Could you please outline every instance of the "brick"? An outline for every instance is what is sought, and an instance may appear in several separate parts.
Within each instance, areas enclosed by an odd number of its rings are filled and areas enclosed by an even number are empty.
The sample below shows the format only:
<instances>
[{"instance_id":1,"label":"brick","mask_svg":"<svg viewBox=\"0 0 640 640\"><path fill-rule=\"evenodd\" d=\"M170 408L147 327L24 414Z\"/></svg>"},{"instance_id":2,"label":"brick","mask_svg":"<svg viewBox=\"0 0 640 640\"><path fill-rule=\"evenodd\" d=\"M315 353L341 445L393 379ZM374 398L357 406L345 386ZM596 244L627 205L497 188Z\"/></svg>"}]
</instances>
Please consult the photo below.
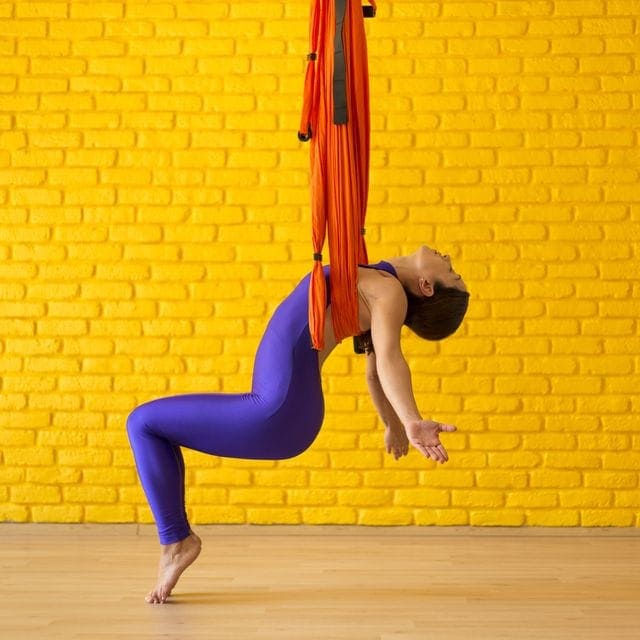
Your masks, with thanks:
<instances>
[{"instance_id":1,"label":"brick","mask_svg":"<svg viewBox=\"0 0 640 640\"><path fill-rule=\"evenodd\" d=\"M22 371L25 365L22 358L18 357L2 356L4 357L0 357L0 367L6 372L18 372Z\"/></svg>"},{"instance_id":2,"label":"brick","mask_svg":"<svg viewBox=\"0 0 640 640\"><path fill-rule=\"evenodd\" d=\"M194 473L194 477L197 484L203 486L209 485L232 486L249 486L252 484L251 477L251 472L247 469L230 469L217 468L213 469L196 469Z\"/></svg>"},{"instance_id":3,"label":"brick","mask_svg":"<svg viewBox=\"0 0 640 640\"><path fill-rule=\"evenodd\" d=\"M188 498L189 502L195 505L200 504L221 504L227 501L228 491L224 488L198 487L190 487L188 493L189 497Z\"/></svg>"},{"instance_id":4,"label":"brick","mask_svg":"<svg viewBox=\"0 0 640 640\"><path fill-rule=\"evenodd\" d=\"M332 468L341 469L366 469L379 467L382 454L381 452L359 452L356 457L352 451L346 452L330 452L329 456Z\"/></svg>"},{"instance_id":5,"label":"brick","mask_svg":"<svg viewBox=\"0 0 640 640\"><path fill-rule=\"evenodd\" d=\"M399 21L403 18L407 19L418 18L437 18L440 14L440 8L437 2L422 2L418 3L412 2L407 2L400 5L391 5L391 15Z\"/></svg>"},{"instance_id":6,"label":"brick","mask_svg":"<svg viewBox=\"0 0 640 640\"><path fill-rule=\"evenodd\" d=\"M632 491L616 490L614 494L615 507L628 507L637 509L640 505L640 491Z\"/></svg>"},{"instance_id":7,"label":"brick","mask_svg":"<svg viewBox=\"0 0 640 640\"><path fill-rule=\"evenodd\" d=\"M559 503L559 495L557 491L546 491L529 489L518 491L509 491L506 497L506 507L531 507L550 508L557 507Z\"/></svg>"},{"instance_id":8,"label":"brick","mask_svg":"<svg viewBox=\"0 0 640 640\"><path fill-rule=\"evenodd\" d=\"M127 373L131 373L132 369L131 361L127 358L115 358L111 356L108 358L85 358L82 363L83 371L99 374L104 373L122 374Z\"/></svg>"},{"instance_id":9,"label":"brick","mask_svg":"<svg viewBox=\"0 0 640 640\"><path fill-rule=\"evenodd\" d=\"M581 525L584 527L592 527L596 526L605 527L631 527L635 522L635 511L632 509L587 509L581 511Z\"/></svg>"},{"instance_id":10,"label":"brick","mask_svg":"<svg viewBox=\"0 0 640 640\"><path fill-rule=\"evenodd\" d=\"M82 521L83 510L81 506L63 505L33 505L31 508L31 516L34 522L76 523Z\"/></svg>"},{"instance_id":11,"label":"brick","mask_svg":"<svg viewBox=\"0 0 640 640\"><path fill-rule=\"evenodd\" d=\"M257 504L270 505L284 504L284 492L279 489L245 489L233 488L229 490L229 500L230 504L240 504L253 505Z\"/></svg>"},{"instance_id":12,"label":"brick","mask_svg":"<svg viewBox=\"0 0 640 640\"><path fill-rule=\"evenodd\" d=\"M190 521L195 524L243 524L247 522L247 517L244 509L227 505L223 506L203 506L195 505L190 508ZM294 522L291 524L296 524L299 522Z\"/></svg>"},{"instance_id":13,"label":"brick","mask_svg":"<svg viewBox=\"0 0 640 640\"><path fill-rule=\"evenodd\" d=\"M16 504L25 504L29 505L36 504L56 504L61 502L61 492L59 488L54 486L38 485L32 485L27 484L19 486L10 487L11 501Z\"/></svg>"},{"instance_id":14,"label":"brick","mask_svg":"<svg viewBox=\"0 0 640 640\"><path fill-rule=\"evenodd\" d=\"M448 37L447 39L449 52L454 55L481 56L496 56L500 49L500 42L495 38L482 38L478 37L472 38L462 38Z\"/></svg>"},{"instance_id":15,"label":"brick","mask_svg":"<svg viewBox=\"0 0 640 640\"><path fill-rule=\"evenodd\" d=\"M21 18L54 17L63 18L67 17L67 8L66 6L51 2L35 2L16 6L16 17Z\"/></svg>"},{"instance_id":16,"label":"brick","mask_svg":"<svg viewBox=\"0 0 640 640\"><path fill-rule=\"evenodd\" d=\"M508 510L488 510L482 511L474 510L470 512L470 526L488 526L519 527L525 525L525 515L523 511Z\"/></svg>"},{"instance_id":17,"label":"brick","mask_svg":"<svg viewBox=\"0 0 640 640\"><path fill-rule=\"evenodd\" d=\"M113 468L107 469L99 468L95 469L89 468L82 469L82 476L83 482L90 486L100 485L113 486L117 487L130 485L138 481L134 469L121 469Z\"/></svg>"},{"instance_id":18,"label":"brick","mask_svg":"<svg viewBox=\"0 0 640 640\"><path fill-rule=\"evenodd\" d=\"M582 55L604 53L604 43L602 39L594 37L593 38L585 37L584 32L579 37L555 38L552 42L552 46L551 51L555 54L559 55L576 54Z\"/></svg>"},{"instance_id":19,"label":"brick","mask_svg":"<svg viewBox=\"0 0 640 640\"><path fill-rule=\"evenodd\" d=\"M14 302L0 302L0 317L21 318L36 318L44 315L44 305L40 303Z\"/></svg>"},{"instance_id":20,"label":"brick","mask_svg":"<svg viewBox=\"0 0 640 640\"><path fill-rule=\"evenodd\" d=\"M131 396L118 396L108 393L84 393L82 397L85 406L91 411L118 411L125 417L135 402L135 398Z\"/></svg>"},{"instance_id":21,"label":"brick","mask_svg":"<svg viewBox=\"0 0 640 640\"><path fill-rule=\"evenodd\" d=\"M110 451L102 449L84 447L77 449L72 448L70 449L59 448L57 452L57 456L59 464L63 465L83 467L84 466L95 466L93 467L107 466L111 463L112 455Z\"/></svg>"},{"instance_id":22,"label":"brick","mask_svg":"<svg viewBox=\"0 0 640 640\"><path fill-rule=\"evenodd\" d=\"M412 525L414 521L412 512L409 508L393 507L381 509L361 509L359 513L358 522L359 525L388 526Z\"/></svg>"},{"instance_id":23,"label":"brick","mask_svg":"<svg viewBox=\"0 0 640 640\"><path fill-rule=\"evenodd\" d=\"M357 524L357 510L350 507L342 506L334 506L332 507L305 507L300 510L301 522L304 524L337 524L352 525Z\"/></svg>"},{"instance_id":24,"label":"brick","mask_svg":"<svg viewBox=\"0 0 640 640\"><path fill-rule=\"evenodd\" d=\"M381 470L382 471L368 471L364 473L364 484L371 488L380 487L384 488L391 487L407 487L416 485L417 474L413 472L409 471Z\"/></svg>"},{"instance_id":25,"label":"brick","mask_svg":"<svg viewBox=\"0 0 640 640\"><path fill-rule=\"evenodd\" d=\"M603 451L626 450L630 448L630 441L629 436L617 434L580 434L578 437L579 450L594 450Z\"/></svg>"},{"instance_id":26,"label":"brick","mask_svg":"<svg viewBox=\"0 0 640 640\"><path fill-rule=\"evenodd\" d=\"M580 525L580 513L575 510L564 509L548 510L547 509L538 511L532 510L526 510L526 526L562 527L575 527Z\"/></svg>"},{"instance_id":27,"label":"brick","mask_svg":"<svg viewBox=\"0 0 640 640\"><path fill-rule=\"evenodd\" d=\"M35 432L32 430L12 429L8 430L4 429L0 429L0 441L3 446L14 446L23 447L35 444Z\"/></svg>"},{"instance_id":28,"label":"brick","mask_svg":"<svg viewBox=\"0 0 640 640\"><path fill-rule=\"evenodd\" d=\"M599 422L597 416L577 415L563 415L551 416L545 417L545 429L548 431L576 432L597 431L599 427Z\"/></svg>"},{"instance_id":29,"label":"brick","mask_svg":"<svg viewBox=\"0 0 640 640\"><path fill-rule=\"evenodd\" d=\"M51 411L52 409L58 411L79 411L82 400L78 395L54 393L32 393L30 396L30 407L34 410L44 410ZM45 424L49 425L49 419L48 417ZM30 414L30 419L33 420L32 414ZM55 421L57 414L52 418Z\"/></svg>"},{"instance_id":30,"label":"brick","mask_svg":"<svg viewBox=\"0 0 640 640\"><path fill-rule=\"evenodd\" d=\"M461 488L472 487L474 483L474 475L472 471L467 471L447 470L437 469L437 471L426 474L424 473L420 475L419 486L429 487L456 488Z\"/></svg>"},{"instance_id":31,"label":"brick","mask_svg":"<svg viewBox=\"0 0 640 640\"><path fill-rule=\"evenodd\" d=\"M640 468L640 453L630 452L622 452L620 453L604 453L603 458L603 468L608 470L611 469L616 469L631 470Z\"/></svg>"},{"instance_id":32,"label":"brick","mask_svg":"<svg viewBox=\"0 0 640 640\"><path fill-rule=\"evenodd\" d=\"M545 460L545 467L555 469L597 469L602 468L602 462L601 457L598 453L584 452L564 452L560 453L548 453L544 456Z\"/></svg>"},{"instance_id":33,"label":"brick","mask_svg":"<svg viewBox=\"0 0 640 640\"><path fill-rule=\"evenodd\" d=\"M629 471L587 471L584 475L584 487L620 489L630 489L638 486L638 482L637 473Z\"/></svg>"},{"instance_id":34,"label":"brick","mask_svg":"<svg viewBox=\"0 0 640 640\"><path fill-rule=\"evenodd\" d=\"M305 453L290 459L278 461L278 466L285 468L302 468L306 470L312 469L327 468L328 466L328 456L327 452L308 450Z\"/></svg>"},{"instance_id":35,"label":"brick","mask_svg":"<svg viewBox=\"0 0 640 640\"><path fill-rule=\"evenodd\" d=\"M579 490L563 491L560 495L560 505L563 507L581 507L602 508L612 506L613 498L613 494L611 491L599 490L587 490L581 489Z\"/></svg>"},{"instance_id":36,"label":"brick","mask_svg":"<svg viewBox=\"0 0 640 640\"><path fill-rule=\"evenodd\" d=\"M469 525L470 516L466 509L427 509L426 510L418 509L414 511L415 524L423 526L431 525L446 526L465 526Z\"/></svg>"},{"instance_id":37,"label":"brick","mask_svg":"<svg viewBox=\"0 0 640 640\"><path fill-rule=\"evenodd\" d=\"M63 490L63 499L65 503L99 504L116 502L117 498L117 492L115 488L111 487L73 486L75 487L65 487Z\"/></svg>"},{"instance_id":38,"label":"brick","mask_svg":"<svg viewBox=\"0 0 640 640\"><path fill-rule=\"evenodd\" d=\"M268 469L270 470L257 471L252 475L257 485L261 487L270 487L272 486L290 488L288 487L302 487L308 485L308 474L305 470L291 469Z\"/></svg>"},{"instance_id":39,"label":"brick","mask_svg":"<svg viewBox=\"0 0 640 640\"><path fill-rule=\"evenodd\" d=\"M135 522L135 510L133 506L129 505L119 505L88 505L84 507L86 522L101 523L120 523Z\"/></svg>"},{"instance_id":40,"label":"brick","mask_svg":"<svg viewBox=\"0 0 640 640\"><path fill-rule=\"evenodd\" d=\"M46 30L46 22L43 20L13 20L5 19L0 22L0 35L10 37L26 37L41 38L45 36ZM37 16L29 16L34 18Z\"/></svg>"},{"instance_id":41,"label":"brick","mask_svg":"<svg viewBox=\"0 0 640 640\"><path fill-rule=\"evenodd\" d=\"M317 487L322 486L327 487L348 488L359 487L362 483L362 477L360 473L351 471L327 470L321 471L311 471L309 478L309 486Z\"/></svg>"},{"instance_id":42,"label":"brick","mask_svg":"<svg viewBox=\"0 0 640 640\"><path fill-rule=\"evenodd\" d=\"M549 335L575 336L578 332L578 322L573 319L534 319L528 320L525 326L525 334L533 336Z\"/></svg>"},{"instance_id":43,"label":"brick","mask_svg":"<svg viewBox=\"0 0 640 640\"><path fill-rule=\"evenodd\" d=\"M471 449L479 449L485 451L514 450L519 447L521 440L520 435L506 434L488 434L471 434L469 437L469 442Z\"/></svg>"},{"instance_id":44,"label":"brick","mask_svg":"<svg viewBox=\"0 0 640 640\"><path fill-rule=\"evenodd\" d=\"M441 490L420 488L418 489L400 489L393 492L393 503L400 506L407 507L446 507L450 506L451 501L448 490ZM383 501L379 504L386 504Z\"/></svg>"},{"instance_id":45,"label":"brick","mask_svg":"<svg viewBox=\"0 0 640 640\"><path fill-rule=\"evenodd\" d=\"M480 471L475 473L477 486L481 488L512 489L523 489L527 487L528 481L528 477L526 473L522 472L500 471Z\"/></svg>"},{"instance_id":46,"label":"brick","mask_svg":"<svg viewBox=\"0 0 640 640\"><path fill-rule=\"evenodd\" d=\"M525 434L522 439L523 448L528 451L534 451L538 450L545 451L562 450L571 451L575 451L577 447L577 441L576 436L568 434L556 433L541 433L537 434ZM578 439L582 437L578 435Z\"/></svg>"},{"instance_id":47,"label":"brick","mask_svg":"<svg viewBox=\"0 0 640 640\"><path fill-rule=\"evenodd\" d=\"M502 452L498 453L489 453L489 467L496 469L530 469L539 467L543 457L537 453L529 451L511 451L507 453Z\"/></svg>"},{"instance_id":48,"label":"brick","mask_svg":"<svg viewBox=\"0 0 640 640\"><path fill-rule=\"evenodd\" d=\"M609 0L607 3L607 9L608 15L637 15L640 11L640 0Z\"/></svg>"},{"instance_id":49,"label":"brick","mask_svg":"<svg viewBox=\"0 0 640 640\"><path fill-rule=\"evenodd\" d=\"M606 13L605 7L606 3L602 0L586 0L578 5L570 0L557 0L555 3L555 11L558 16L579 16L602 15Z\"/></svg>"},{"instance_id":50,"label":"brick","mask_svg":"<svg viewBox=\"0 0 640 640\"><path fill-rule=\"evenodd\" d=\"M4 466L0 468L0 484L7 486L11 484L16 484L24 482L26 474L24 469L16 468L8 468Z\"/></svg>"},{"instance_id":51,"label":"brick","mask_svg":"<svg viewBox=\"0 0 640 640\"><path fill-rule=\"evenodd\" d=\"M28 522L30 509L24 506L18 505L11 503L0 503L0 521L5 522Z\"/></svg>"},{"instance_id":52,"label":"brick","mask_svg":"<svg viewBox=\"0 0 640 640\"><path fill-rule=\"evenodd\" d=\"M515 378L505 378L497 377L495 381L495 391L499 394L511 394L526 395L545 394L549 392L551 387L547 378L540 376L528 375Z\"/></svg>"},{"instance_id":53,"label":"brick","mask_svg":"<svg viewBox=\"0 0 640 640\"><path fill-rule=\"evenodd\" d=\"M592 413L606 415L611 414L628 415L630 406L633 412L633 401L626 396L616 396L614 395L601 398L593 397L581 399L577 402L578 411L583 414L587 414ZM608 389L611 393L615 393L615 389ZM624 378L621 380L625 381L628 379Z\"/></svg>"},{"instance_id":54,"label":"brick","mask_svg":"<svg viewBox=\"0 0 640 640\"><path fill-rule=\"evenodd\" d=\"M581 482L581 476L579 472L573 471L558 471L546 469L533 470L530 475L530 486L534 488L559 488L561 489L578 487Z\"/></svg>"},{"instance_id":55,"label":"brick","mask_svg":"<svg viewBox=\"0 0 640 640\"><path fill-rule=\"evenodd\" d=\"M50 376L34 375L27 377L17 374L5 374L3 382L3 391L8 392L26 392L31 393L52 392L55 386L56 380Z\"/></svg>"},{"instance_id":56,"label":"brick","mask_svg":"<svg viewBox=\"0 0 640 640\"><path fill-rule=\"evenodd\" d=\"M0 409L9 411L13 413L21 411L26 407L26 396L23 394L12 394L4 393L0 398Z\"/></svg>"},{"instance_id":57,"label":"brick","mask_svg":"<svg viewBox=\"0 0 640 640\"><path fill-rule=\"evenodd\" d=\"M335 505L337 501L337 496L336 491L328 490L321 490L305 488L292 490L287 491L287 504L294 506L312 506Z\"/></svg>"},{"instance_id":58,"label":"brick","mask_svg":"<svg viewBox=\"0 0 640 640\"><path fill-rule=\"evenodd\" d=\"M166 377L162 375L151 376L150 374L144 377L136 376L122 376L112 383L113 391L120 393L138 393L143 392L147 394L155 396L162 395L166 395L168 390ZM197 391L197 388L190 391Z\"/></svg>"}]
</instances>

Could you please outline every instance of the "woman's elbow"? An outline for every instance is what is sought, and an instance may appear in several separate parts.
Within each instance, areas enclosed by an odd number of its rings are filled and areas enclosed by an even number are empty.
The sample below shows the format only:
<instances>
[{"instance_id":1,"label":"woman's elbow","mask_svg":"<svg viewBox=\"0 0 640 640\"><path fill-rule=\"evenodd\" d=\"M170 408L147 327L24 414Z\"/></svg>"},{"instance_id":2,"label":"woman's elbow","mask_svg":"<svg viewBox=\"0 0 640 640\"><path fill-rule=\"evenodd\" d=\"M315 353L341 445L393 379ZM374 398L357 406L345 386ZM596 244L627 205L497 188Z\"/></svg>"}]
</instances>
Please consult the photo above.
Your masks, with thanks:
<instances>
[{"instance_id":1,"label":"woman's elbow","mask_svg":"<svg viewBox=\"0 0 640 640\"><path fill-rule=\"evenodd\" d=\"M378 375L377 371L368 371L366 374L366 382L370 385L379 385L380 383L380 379Z\"/></svg>"}]
</instances>

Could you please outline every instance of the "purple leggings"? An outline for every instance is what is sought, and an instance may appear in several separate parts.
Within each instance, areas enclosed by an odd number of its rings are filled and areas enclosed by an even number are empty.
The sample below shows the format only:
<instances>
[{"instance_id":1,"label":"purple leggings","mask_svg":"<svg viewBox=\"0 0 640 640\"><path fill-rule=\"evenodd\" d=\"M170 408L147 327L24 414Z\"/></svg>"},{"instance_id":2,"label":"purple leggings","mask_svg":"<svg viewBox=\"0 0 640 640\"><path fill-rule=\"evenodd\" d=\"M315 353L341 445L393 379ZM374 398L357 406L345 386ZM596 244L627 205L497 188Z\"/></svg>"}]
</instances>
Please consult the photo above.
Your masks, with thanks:
<instances>
[{"instance_id":1,"label":"purple leggings","mask_svg":"<svg viewBox=\"0 0 640 640\"><path fill-rule=\"evenodd\" d=\"M324 404L317 351L312 349L308 323L308 294L309 276L306 276L276 310L267 327L256 354L251 392L243 394L202 393L157 399L137 407L128 418L127 429L139 476L156 522L161 544L169 544L186 538L190 532L184 504L184 463L180 446L218 456L251 459L283 459L296 456L308 448L316 438L324 417ZM328 268L324 267L328 286Z\"/></svg>"}]
</instances>

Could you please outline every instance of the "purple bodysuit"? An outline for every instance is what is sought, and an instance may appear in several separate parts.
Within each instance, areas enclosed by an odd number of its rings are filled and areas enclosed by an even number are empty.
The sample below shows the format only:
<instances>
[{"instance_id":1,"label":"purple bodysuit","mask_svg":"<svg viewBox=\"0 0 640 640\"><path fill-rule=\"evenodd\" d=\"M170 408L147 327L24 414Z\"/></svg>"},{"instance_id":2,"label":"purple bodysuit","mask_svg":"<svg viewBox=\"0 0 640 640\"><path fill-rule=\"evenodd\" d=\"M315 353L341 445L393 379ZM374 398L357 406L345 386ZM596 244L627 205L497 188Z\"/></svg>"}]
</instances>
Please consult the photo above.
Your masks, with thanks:
<instances>
[{"instance_id":1,"label":"purple bodysuit","mask_svg":"<svg viewBox=\"0 0 640 640\"><path fill-rule=\"evenodd\" d=\"M269 322L256 354L251 392L242 394L203 393L182 395L158 399L139 406L128 416L127 429L139 476L156 522L161 544L169 544L186 538L190 531L184 507L184 463L180 446L218 456L248 459L286 459L300 454L312 444L320 429L325 414L317 350L312 349L308 321L308 300L309 274L278 307ZM394 268L386 261L366 267L385 271L397 277ZM329 267L324 267L327 286L327 305L330 305Z\"/></svg>"}]
</instances>

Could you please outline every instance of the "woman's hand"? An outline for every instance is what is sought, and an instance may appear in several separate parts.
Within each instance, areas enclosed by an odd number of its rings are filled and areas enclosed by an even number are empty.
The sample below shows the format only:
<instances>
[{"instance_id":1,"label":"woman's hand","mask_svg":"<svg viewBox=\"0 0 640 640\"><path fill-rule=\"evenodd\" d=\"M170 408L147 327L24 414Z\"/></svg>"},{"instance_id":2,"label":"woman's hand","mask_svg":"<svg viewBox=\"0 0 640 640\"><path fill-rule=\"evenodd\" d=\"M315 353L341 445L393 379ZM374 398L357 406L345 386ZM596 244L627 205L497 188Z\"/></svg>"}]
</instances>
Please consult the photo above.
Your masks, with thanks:
<instances>
[{"instance_id":1,"label":"woman's hand","mask_svg":"<svg viewBox=\"0 0 640 640\"><path fill-rule=\"evenodd\" d=\"M408 454L409 445L409 441L403 427L398 421L398 425L388 426L385 427L384 441L387 453L392 454L396 460Z\"/></svg>"},{"instance_id":2,"label":"woman's hand","mask_svg":"<svg viewBox=\"0 0 640 640\"><path fill-rule=\"evenodd\" d=\"M406 427L406 434L410 443L426 457L432 459L437 462L443 463L448 460L448 455L439 438L440 432L452 432L456 431L456 426L444 424L429 420L421 420L409 423Z\"/></svg>"}]
</instances>

